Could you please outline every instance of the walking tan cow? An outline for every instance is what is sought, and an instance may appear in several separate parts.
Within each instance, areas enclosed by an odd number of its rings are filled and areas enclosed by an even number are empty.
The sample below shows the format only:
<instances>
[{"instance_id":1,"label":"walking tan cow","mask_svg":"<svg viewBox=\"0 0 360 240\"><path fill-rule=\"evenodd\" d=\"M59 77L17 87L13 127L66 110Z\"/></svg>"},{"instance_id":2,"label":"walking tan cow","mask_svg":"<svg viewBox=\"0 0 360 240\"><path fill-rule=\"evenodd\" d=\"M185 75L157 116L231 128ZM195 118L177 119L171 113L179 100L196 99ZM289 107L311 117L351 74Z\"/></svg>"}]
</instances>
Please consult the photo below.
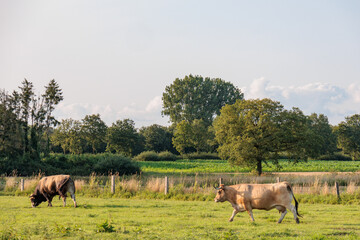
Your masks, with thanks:
<instances>
[{"instance_id":1,"label":"walking tan cow","mask_svg":"<svg viewBox=\"0 0 360 240\"><path fill-rule=\"evenodd\" d=\"M73 181L70 177L70 175L56 175L52 176L48 176L41 179L36 187L34 193L30 197L31 202L33 207L37 206L41 203L46 201L48 202L48 206L52 207L51 201L55 195L60 195L63 199L63 206L67 205L66 204L66 196L67 192L69 192L74 203L74 207L77 206L75 198L75 186Z\"/></svg>"},{"instance_id":2,"label":"walking tan cow","mask_svg":"<svg viewBox=\"0 0 360 240\"><path fill-rule=\"evenodd\" d=\"M276 208L281 214L281 216L277 223L281 223L287 212L287 209L293 213L296 223L299 223L298 204L293 193L290 185L286 182L280 182L282 183L270 184L242 184L229 186L221 185L217 188L218 192L215 198L215 202L222 202L229 201L234 209L231 217L228 221L232 222L237 213L247 211L252 221L254 221L252 210L254 209L269 210ZM295 208L291 203L293 198L295 202Z\"/></svg>"}]
</instances>

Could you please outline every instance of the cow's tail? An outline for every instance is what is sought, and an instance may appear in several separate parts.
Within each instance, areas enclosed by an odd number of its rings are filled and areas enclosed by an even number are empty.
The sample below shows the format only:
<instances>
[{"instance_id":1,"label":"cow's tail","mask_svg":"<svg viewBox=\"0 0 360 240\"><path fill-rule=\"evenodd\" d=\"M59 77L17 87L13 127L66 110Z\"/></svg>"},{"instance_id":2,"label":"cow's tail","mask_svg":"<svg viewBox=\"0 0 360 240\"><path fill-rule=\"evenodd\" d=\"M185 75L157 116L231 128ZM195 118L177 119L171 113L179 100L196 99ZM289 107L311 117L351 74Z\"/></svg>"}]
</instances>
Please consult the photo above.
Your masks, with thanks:
<instances>
[{"instance_id":1,"label":"cow's tail","mask_svg":"<svg viewBox=\"0 0 360 240\"><path fill-rule=\"evenodd\" d=\"M65 195L63 194L62 189L70 180L72 181L70 177L66 177L68 178L63 179L60 183L57 189L58 194L59 192L59 200L60 198L60 197L64 197Z\"/></svg>"},{"instance_id":2,"label":"cow's tail","mask_svg":"<svg viewBox=\"0 0 360 240\"><path fill-rule=\"evenodd\" d=\"M295 197L295 196L290 185L287 185L287 189L292 195L295 202L295 207L297 216L302 217L298 212L298 206L299 204Z\"/></svg>"}]
</instances>

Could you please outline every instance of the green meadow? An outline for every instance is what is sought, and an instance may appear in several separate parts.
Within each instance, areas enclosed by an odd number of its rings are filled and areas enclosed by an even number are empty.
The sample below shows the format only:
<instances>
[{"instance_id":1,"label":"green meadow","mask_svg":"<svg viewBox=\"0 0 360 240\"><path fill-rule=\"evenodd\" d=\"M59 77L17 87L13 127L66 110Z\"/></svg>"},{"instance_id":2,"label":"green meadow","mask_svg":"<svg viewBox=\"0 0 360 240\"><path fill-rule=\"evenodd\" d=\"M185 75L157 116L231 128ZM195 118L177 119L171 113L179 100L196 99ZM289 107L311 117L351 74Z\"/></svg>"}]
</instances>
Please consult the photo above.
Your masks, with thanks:
<instances>
[{"instance_id":1,"label":"green meadow","mask_svg":"<svg viewBox=\"0 0 360 240\"><path fill-rule=\"evenodd\" d=\"M155 174L161 173L165 174L194 173L227 173L250 172L252 170L246 167L232 166L225 160L202 160L179 160L171 162L167 161L158 161L138 162L141 168L144 173ZM343 161L321 160L310 160L306 162L301 162L294 164L286 160L279 160L280 168L276 168L272 163L267 164L269 165L263 164L263 172L273 172L275 171L280 172L353 172L360 171L360 161Z\"/></svg>"},{"instance_id":2,"label":"green meadow","mask_svg":"<svg viewBox=\"0 0 360 240\"><path fill-rule=\"evenodd\" d=\"M296 224L292 215L288 213L281 225L276 223L280 215L276 210L266 211L254 210L255 223L251 223L247 213L239 213L231 224L228 220L232 212L232 208L228 202L224 203L197 201L149 200L106 198L98 198L78 197L79 208L73 209L71 199L66 208L62 207L62 202L56 198L53 202L54 207L50 208L44 202L37 208L31 208L28 197L0 196L0 208L1 216L0 239L360 239L360 210L359 205L300 204L299 211L303 216L300 224Z\"/></svg>"}]
</instances>

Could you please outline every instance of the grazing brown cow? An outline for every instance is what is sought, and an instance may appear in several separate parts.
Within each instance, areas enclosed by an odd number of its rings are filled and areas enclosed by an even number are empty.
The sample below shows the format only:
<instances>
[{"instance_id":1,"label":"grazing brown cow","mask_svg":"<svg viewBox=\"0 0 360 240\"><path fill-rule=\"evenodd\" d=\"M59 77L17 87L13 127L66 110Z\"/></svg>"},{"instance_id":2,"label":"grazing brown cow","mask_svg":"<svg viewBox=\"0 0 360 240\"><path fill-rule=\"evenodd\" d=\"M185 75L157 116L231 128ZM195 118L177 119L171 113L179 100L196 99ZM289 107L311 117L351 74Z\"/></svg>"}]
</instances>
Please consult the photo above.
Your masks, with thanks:
<instances>
[{"instance_id":1,"label":"grazing brown cow","mask_svg":"<svg viewBox=\"0 0 360 240\"><path fill-rule=\"evenodd\" d=\"M220 202L229 201L234 209L231 217L228 221L232 222L236 213L247 211L252 221L254 221L252 210L254 209L269 210L276 208L281 214L281 216L277 223L281 223L286 214L288 208L293 213L296 223L299 223L298 204L293 193L290 185L286 182L280 182L282 183L270 184L243 184L228 186L221 185L217 190L218 190L217 194L215 198L215 202ZM293 198L295 202L295 208L291 203Z\"/></svg>"},{"instance_id":2,"label":"grazing brown cow","mask_svg":"<svg viewBox=\"0 0 360 240\"><path fill-rule=\"evenodd\" d=\"M35 189L34 193L30 196L32 207L36 207L41 203L46 201L48 202L48 206L52 207L51 201L55 195L60 195L59 198L62 197L63 199L63 206L66 206L66 196L67 192L69 192L74 203L74 207L77 206L75 198L75 188L74 181L70 177L70 175L56 175L52 176L43 177L39 182Z\"/></svg>"}]
</instances>

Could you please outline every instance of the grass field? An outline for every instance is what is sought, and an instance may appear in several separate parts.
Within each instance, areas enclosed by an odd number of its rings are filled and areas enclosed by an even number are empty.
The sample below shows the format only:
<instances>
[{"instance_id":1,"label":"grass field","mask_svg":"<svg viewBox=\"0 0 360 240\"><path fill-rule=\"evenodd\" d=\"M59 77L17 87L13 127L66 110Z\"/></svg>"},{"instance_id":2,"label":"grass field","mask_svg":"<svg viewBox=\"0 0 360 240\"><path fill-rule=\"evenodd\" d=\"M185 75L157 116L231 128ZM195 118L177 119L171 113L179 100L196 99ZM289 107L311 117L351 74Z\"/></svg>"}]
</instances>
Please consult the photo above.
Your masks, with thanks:
<instances>
[{"instance_id":1,"label":"grass field","mask_svg":"<svg viewBox=\"0 0 360 240\"><path fill-rule=\"evenodd\" d=\"M154 174L155 173L177 174L182 173L226 173L249 172L252 170L245 167L231 166L226 160L178 160L173 162L163 161L157 162L139 162L141 169L144 173ZM295 164L290 163L286 160L280 160L281 169L277 169L271 164L267 165L263 164L263 172L270 172L276 171L283 172L353 172L360 171L360 161L336 161L314 160L310 160L307 162L302 162Z\"/></svg>"},{"instance_id":2,"label":"grass field","mask_svg":"<svg viewBox=\"0 0 360 240\"><path fill-rule=\"evenodd\" d=\"M303 216L300 224L296 224L291 214L287 215L281 225L276 223L280 215L276 210L267 211L254 210L255 223L251 223L246 213L239 213L231 224L227 221L231 214L232 208L229 203L201 202L197 201L191 202L164 200L131 200L112 198L107 199L78 197L79 208L74 209L69 201L67 207L63 208L60 200L54 199L53 203L54 207L50 208L44 203L37 208L31 208L29 199L25 197L0 196L0 208L1 216L0 239L109 239L360 239L360 208L356 205L340 205L300 204L299 211Z\"/></svg>"}]
</instances>

